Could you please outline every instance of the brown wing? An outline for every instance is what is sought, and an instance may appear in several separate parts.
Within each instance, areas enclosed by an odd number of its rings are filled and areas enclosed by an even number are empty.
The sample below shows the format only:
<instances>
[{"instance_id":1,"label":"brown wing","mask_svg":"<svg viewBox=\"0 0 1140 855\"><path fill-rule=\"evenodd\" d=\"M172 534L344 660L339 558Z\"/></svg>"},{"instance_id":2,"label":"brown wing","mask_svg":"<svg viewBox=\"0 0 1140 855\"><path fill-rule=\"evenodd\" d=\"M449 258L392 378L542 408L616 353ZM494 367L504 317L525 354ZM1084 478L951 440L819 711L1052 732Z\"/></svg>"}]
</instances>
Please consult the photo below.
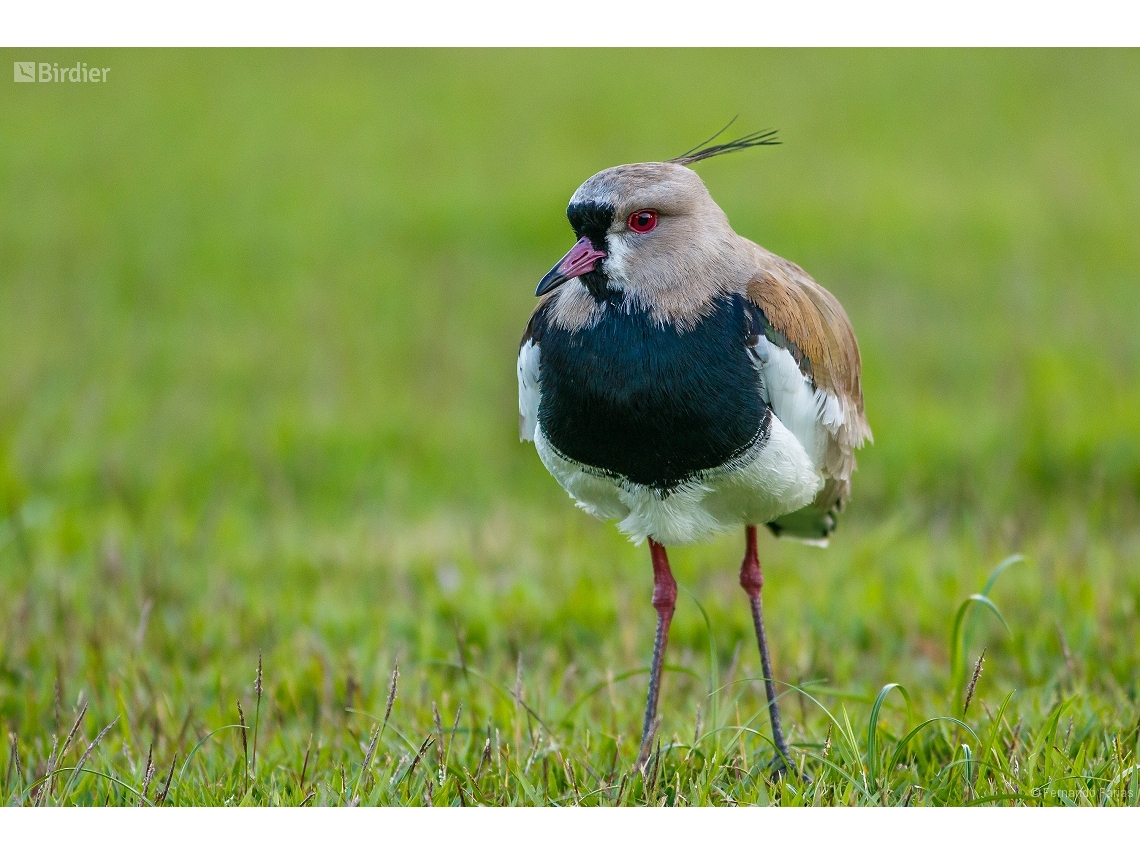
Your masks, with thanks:
<instances>
[{"instance_id":1,"label":"brown wing","mask_svg":"<svg viewBox=\"0 0 1140 855\"><path fill-rule=\"evenodd\" d=\"M757 273L747 286L747 298L762 310L773 328L787 341L798 361L816 387L842 397L862 416L863 402L860 377L861 359L855 335L846 313L837 299L794 263L768 253L770 263Z\"/></svg>"},{"instance_id":2,"label":"brown wing","mask_svg":"<svg viewBox=\"0 0 1140 855\"><path fill-rule=\"evenodd\" d=\"M792 354L804 375L815 388L835 397L843 417L839 424L821 424L828 432L821 467L826 483L812 506L824 510L840 509L850 492L850 477L855 468L854 450L873 438L864 412L861 384L861 359L855 335L847 315L837 299L795 264L759 248L758 269L746 288L746 297L762 312L767 323L765 334L773 344L785 348Z\"/></svg>"}]
</instances>

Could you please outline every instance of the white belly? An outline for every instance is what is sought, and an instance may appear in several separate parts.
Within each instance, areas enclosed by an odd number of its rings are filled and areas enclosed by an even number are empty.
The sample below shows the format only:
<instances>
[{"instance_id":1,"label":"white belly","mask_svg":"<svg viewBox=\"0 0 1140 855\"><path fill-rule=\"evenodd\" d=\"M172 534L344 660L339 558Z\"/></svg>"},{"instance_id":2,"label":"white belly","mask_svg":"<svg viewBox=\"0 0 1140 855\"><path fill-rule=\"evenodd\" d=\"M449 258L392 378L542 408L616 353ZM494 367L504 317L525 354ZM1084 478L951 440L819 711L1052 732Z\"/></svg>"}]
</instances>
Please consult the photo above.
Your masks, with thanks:
<instances>
[{"instance_id":1,"label":"white belly","mask_svg":"<svg viewBox=\"0 0 1140 855\"><path fill-rule=\"evenodd\" d=\"M650 537L668 547L700 540L746 525L761 525L809 504L823 486L823 479L798 439L776 418L772 417L767 442L727 465L704 472L667 493L611 476L566 458L549 444L539 422L534 441L542 463L582 509L600 518L619 520L619 529L637 544Z\"/></svg>"}]
</instances>

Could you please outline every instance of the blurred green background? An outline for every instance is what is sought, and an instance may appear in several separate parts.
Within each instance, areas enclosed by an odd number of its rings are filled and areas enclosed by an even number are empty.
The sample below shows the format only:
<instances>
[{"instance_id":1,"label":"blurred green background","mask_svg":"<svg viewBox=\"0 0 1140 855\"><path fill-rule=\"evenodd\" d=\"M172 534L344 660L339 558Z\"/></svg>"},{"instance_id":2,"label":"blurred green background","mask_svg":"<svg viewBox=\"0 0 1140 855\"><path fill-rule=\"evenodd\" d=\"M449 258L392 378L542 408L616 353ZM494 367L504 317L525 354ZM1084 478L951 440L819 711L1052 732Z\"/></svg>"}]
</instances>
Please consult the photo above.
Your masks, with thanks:
<instances>
[{"instance_id":1,"label":"blurred green background","mask_svg":"<svg viewBox=\"0 0 1140 855\"><path fill-rule=\"evenodd\" d=\"M171 753L177 733L227 722L263 649L281 737L329 726L346 704L382 709L393 654L423 689L406 700L410 717L455 685L428 663L457 657L457 634L471 661L512 684L519 661L546 704L570 703L579 681L646 665L653 631L648 556L576 509L517 435L515 353L538 279L572 243L564 206L579 182L608 165L676 156L739 114L736 131L776 127L783 145L701 163L699 172L738 232L799 263L845 304L862 346L866 407L876 442L860 454L853 499L827 552L764 539L765 601L778 674L859 695L897 678L934 706L948 692L948 632L956 607L1008 553L1027 555L993 590L1012 634L980 621L975 649L989 643L982 697L1016 689L1029 705L1073 679L1128 717L1140 668L1140 156L1140 53L1135 51L465 50L301 51L2 50L3 58L111 67L107 84L0 84L0 723L43 754L80 692ZM673 551L678 580L707 609L722 667L742 641L741 669L759 671L744 598L735 584L741 544L735 538ZM682 595L669 657L701 674L709 637L700 612ZM663 728L690 729L701 680L667 676ZM606 727L635 743L644 678L618 683L628 708ZM792 717L793 738L822 740L806 714Z\"/></svg>"}]
</instances>

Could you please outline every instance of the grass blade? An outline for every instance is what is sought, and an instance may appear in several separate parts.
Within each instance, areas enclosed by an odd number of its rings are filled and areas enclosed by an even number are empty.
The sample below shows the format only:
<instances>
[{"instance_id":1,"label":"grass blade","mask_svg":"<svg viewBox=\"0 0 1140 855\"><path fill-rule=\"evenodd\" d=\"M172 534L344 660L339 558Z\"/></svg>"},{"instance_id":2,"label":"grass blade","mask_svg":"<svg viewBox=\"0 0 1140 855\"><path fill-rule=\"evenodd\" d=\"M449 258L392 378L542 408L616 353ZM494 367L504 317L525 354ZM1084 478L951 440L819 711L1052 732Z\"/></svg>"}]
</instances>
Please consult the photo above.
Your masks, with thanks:
<instances>
[{"instance_id":1,"label":"grass blade","mask_svg":"<svg viewBox=\"0 0 1140 855\"><path fill-rule=\"evenodd\" d=\"M880 690L873 704L868 724L867 739L867 764L870 787L873 791L878 789L878 724L882 707L887 697L892 690L899 690L906 702L909 722L910 708L910 699L906 689L899 683L889 683Z\"/></svg>"}]
</instances>

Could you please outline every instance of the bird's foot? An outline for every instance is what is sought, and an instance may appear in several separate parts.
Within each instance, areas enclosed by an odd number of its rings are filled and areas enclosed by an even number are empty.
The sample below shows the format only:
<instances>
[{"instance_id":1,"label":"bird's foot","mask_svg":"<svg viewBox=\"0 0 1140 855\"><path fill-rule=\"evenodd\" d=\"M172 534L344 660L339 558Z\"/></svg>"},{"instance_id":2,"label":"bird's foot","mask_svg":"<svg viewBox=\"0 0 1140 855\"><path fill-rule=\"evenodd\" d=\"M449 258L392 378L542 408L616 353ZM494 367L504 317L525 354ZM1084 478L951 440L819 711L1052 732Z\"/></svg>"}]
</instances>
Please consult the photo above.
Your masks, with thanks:
<instances>
[{"instance_id":1,"label":"bird's foot","mask_svg":"<svg viewBox=\"0 0 1140 855\"><path fill-rule=\"evenodd\" d=\"M787 756L777 752L769 764L769 774L774 782L786 777L790 780L798 781L803 784L810 784L812 780L811 776L805 771L800 770Z\"/></svg>"},{"instance_id":2,"label":"bird's foot","mask_svg":"<svg viewBox=\"0 0 1140 855\"><path fill-rule=\"evenodd\" d=\"M655 718L647 726L643 734L635 767L640 774L645 775L648 769L654 750L654 743L661 718Z\"/></svg>"}]
</instances>

